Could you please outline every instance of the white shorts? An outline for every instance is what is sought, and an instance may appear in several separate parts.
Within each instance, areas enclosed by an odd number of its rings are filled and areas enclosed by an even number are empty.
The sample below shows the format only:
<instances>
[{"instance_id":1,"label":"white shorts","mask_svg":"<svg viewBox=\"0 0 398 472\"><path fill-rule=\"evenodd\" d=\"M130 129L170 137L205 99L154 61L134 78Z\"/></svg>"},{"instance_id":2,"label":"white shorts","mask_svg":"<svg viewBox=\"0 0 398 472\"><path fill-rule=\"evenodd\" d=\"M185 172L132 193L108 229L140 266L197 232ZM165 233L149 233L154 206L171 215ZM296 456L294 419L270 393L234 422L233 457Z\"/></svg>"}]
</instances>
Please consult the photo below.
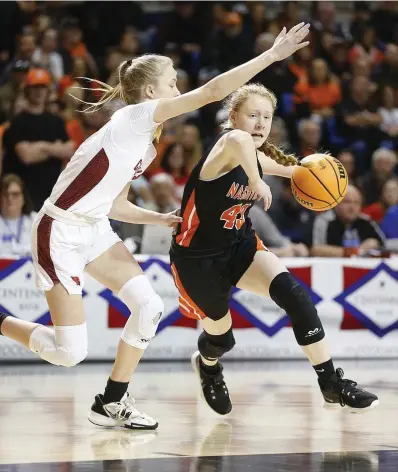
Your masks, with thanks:
<instances>
[{"instance_id":1,"label":"white shorts","mask_svg":"<svg viewBox=\"0 0 398 472\"><path fill-rule=\"evenodd\" d=\"M61 283L70 294L82 294L83 284L83 272L86 265L94 260L115 244L121 240L112 229L108 217L91 223L67 220L63 218L59 219L58 215L49 216L48 211L42 209L37 215L32 227L32 254L35 271L36 283L39 289L47 291L54 287L57 283Z\"/></svg>"}]
</instances>

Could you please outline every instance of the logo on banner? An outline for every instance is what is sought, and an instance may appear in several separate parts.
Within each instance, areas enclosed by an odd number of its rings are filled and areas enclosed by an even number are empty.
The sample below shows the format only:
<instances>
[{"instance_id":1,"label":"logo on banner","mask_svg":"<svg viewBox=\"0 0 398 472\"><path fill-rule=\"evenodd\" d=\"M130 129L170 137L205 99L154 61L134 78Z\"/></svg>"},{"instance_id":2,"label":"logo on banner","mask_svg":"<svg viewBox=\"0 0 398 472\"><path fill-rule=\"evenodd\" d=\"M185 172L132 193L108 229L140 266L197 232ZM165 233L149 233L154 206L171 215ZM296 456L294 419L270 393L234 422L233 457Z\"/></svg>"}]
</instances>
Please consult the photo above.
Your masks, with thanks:
<instances>
[{"instance_id":1,"label":"logo on banner","mask_svg":"<svg viewBox=\"0 0 398 472\"><path fill-rule=\"evenodd\" d=\"M0 311L7 313L24 320L47 325L51 325L51 318L44 292L36 287L34 276L34 269L32 261L29 257L16 260L0 260Z\"/></svg>"},{"instance_id":2,"label":"logo on banner","mask_svg":"<svg viewBox=\"0 0 398 472\"><path fill-rule=\"evenodd\" d=\"M398 328L398 271L395 271L383 262L375 268L371 270L362 268L344 267L344 284L345 290L338 296L334 299L345 309L345 318L342 324L342 329L361 329L366 328L373 332L377 336L382 337L391 331ZM349 279L352 283L346 284Z\"/></svg>"},{"instance_id":3,"label":"logo on banner","mask_svg":"<svg viewBox=\"0 0 398 472\"><path fill-rule=\"evenodd\" d=\"M290 326L290 318L272 300L233 288L230 301L230 307L233 320L233 328L257 328L270 337L274 335L283 328ZM184 316L180 313L178 303L178 292L173 280L168 263L156 258L151 258L140 264L155 290L165 303L165 310L157 331L158 333L170 326L177 326L189 328L197 328L199 321ZM105 289L98 294L109 303L108 314L108 328L123 328L130 313L126 305L109 290ZM320 303L321 299L310 287L311 283L311 267L293 268L291 272L298 282L307 289L314 304Z\"/></svg>"},{"instance_id":4,"label":"logo on banner","mask_svg":"<svg viewBox=\"0 0 398 472\"><path fill-rule=\"evenodd\" d=\"M43 291L37 289L35 284L33 264L31 259L24 258L17 260L2 260L0 270L0 310L4 312L25 320L44 324L48 324L50 319L47 302Z\"/></svg>"}]
</instances>

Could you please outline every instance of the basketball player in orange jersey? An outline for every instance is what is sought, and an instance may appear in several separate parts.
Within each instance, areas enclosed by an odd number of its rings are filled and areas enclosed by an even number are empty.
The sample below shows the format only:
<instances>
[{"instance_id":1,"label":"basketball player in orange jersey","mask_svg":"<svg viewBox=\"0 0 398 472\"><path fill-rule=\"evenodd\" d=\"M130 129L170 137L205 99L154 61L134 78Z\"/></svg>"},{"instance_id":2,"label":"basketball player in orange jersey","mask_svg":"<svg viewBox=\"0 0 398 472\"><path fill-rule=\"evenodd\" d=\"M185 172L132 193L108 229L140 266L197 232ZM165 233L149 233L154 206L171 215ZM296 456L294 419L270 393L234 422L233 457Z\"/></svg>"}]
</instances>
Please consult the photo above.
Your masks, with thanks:
<instances>
[{"instance_id":1,"label":"basketball player in orange jersey","mask_svg":"<svg viewBox=\"0 0 398 472\"><path fill-rule=\"evenodd\" d=\"M155 429L158 424L156 420L139 411L127 391L130 378L156 330L163 312L163 303L130 253L110 227L109 218L136 224L158 224L172 226L182 220L173 213L163 215L136 207L127 200L130 181L140 176L156 156L152 141L161 131L161 124L168 119L199 108L211 102L220 101L275 61L283 60L309 43L304 41L310 26L301 23L287 32L284 28L271 49L248 62L215 78L200 88L181 95L176 87L176 72L170 59L164 56L146 55L122 63L119 68L119 83L113 88L102 83L105 94L97 104L90 104L92 110L115 98L120 98L127 106L117 111L108 123L80 146L66 168L61 174L50 196L39 213L32 230L33 257L38 286L45 291L55 329L0 314L0 333L21 343L52 364L71 367L82 361L87 356L87 331L82 299L83 270L116 293L132 312L123 330L112 372L103 395L97 395L89 413L89 421L100 426L148 429ZM26 152L40 156L41 150L27 144ZM263 198L268 195L268 190L264 188L258 190Z\"/></svg>"},{"instance_id":2,"label":"basketball player in orange jersey","mask_svg":"<svg viewBox=\"0 0 398 472\"><path fill-rule=\"evenodd\" d=\"M260 84L249 84L241 87L230 96L226 104L229 120L226 128L217 138L211 149L199 162L192 172L184 190L181 212L183 219L174 235L170 252L172 273L179 292L180 311L187 316L199 319L203 330L198 340L198 350L192 357L193 368L199 377L204 398L212 409L222 415L231 412L232 406L219 359L234 347L231 315L229 311L229 297L232 286L270 298L290 316L295 337L317 373L319 385L327 407L346 407L355 412L364 412L377 406L379 402L375 395L359 388L355 382L343 378L342 368L335 370L328 348L323 327L316 310L307 292L295 280L275 254L267 250L253 231L248 214L256 199L263 198L265 211L270 207L272 198L269 187L262 179L263 173L291 178L295 166L301 164L294 156L285 154L267 141L276 104L276 97Z\"/></svg>"}]
</instances>

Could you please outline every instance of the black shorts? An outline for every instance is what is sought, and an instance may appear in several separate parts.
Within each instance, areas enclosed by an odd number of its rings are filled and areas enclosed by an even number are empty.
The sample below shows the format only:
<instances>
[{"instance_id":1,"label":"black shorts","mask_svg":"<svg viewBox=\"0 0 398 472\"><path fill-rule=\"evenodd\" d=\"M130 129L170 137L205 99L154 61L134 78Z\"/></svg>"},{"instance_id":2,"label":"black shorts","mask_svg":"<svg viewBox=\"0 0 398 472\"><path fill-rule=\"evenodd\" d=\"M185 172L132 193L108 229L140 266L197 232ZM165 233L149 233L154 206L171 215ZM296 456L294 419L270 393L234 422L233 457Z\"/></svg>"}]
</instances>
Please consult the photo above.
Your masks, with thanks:
<instances>
[{"instance_id":1,"label":"black shorts","mask_svg":"<svg viewBox=\"0 0 398 472\"><path fill-rule=\"evenodd\" d=\"M201 319L208 317L213 320L218 320L224 317L229 309L229 300L232 287L236 285L252 263L257 250L268 250L254 233L249 238L243 238L233 246L218 251L214 250L213 254L207 250L201 251L182 248L173 242L170 252L170 263L174 281L180 293L179 302L180 312L185 316L196 319Z\"/></svg>"}]
</instances>

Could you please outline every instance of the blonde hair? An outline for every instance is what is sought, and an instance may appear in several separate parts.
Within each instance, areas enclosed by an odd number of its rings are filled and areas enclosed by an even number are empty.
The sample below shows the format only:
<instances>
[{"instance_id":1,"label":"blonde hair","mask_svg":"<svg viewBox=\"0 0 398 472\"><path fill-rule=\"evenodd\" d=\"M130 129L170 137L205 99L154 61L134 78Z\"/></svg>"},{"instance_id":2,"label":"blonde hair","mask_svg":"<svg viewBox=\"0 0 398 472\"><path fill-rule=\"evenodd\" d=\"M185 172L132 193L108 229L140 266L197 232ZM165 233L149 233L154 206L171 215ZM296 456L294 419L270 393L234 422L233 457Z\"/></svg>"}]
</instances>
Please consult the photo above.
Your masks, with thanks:
<instances>
[{"instance_id":1,"label":"blonde hair","mask_svg":"<svg viewBox=\"0 0 398 472\"><path fill-rule=\"evenodd\" d=\"M257 83L250 83L252 84L247 84L241 87L231 94L225 101L223 109L229 116L231 112L237 112L250 95L258 95L266 98L271 102L273 111L275 111L277 104L277 100L273 92L262 85ZM263 145L258 149L282 166L287 166L299 165L299 160L292 154L286 154L279 148L270 142L266 140ZM224 128L228 128L233 127L229 118L227 122L224 126Z\"/></svg>"},{"instance_id":2,"label":"blonde hair","mask_svg":"<svg viewBox=\"0 0 398 472\"><path fill-rule=\"evenodd\" d=\"M100 87L93 88L77 87L80 89L95 92L103 92L101 99L96 102L88 102L74 96L74 98L88 106L83 112L95 112L101 107L116 99L120 100L126 105L136 104L142 101L145 85L155 85L159 76L162 75L167 66L172 66L173 64L170 58L165 56L154 54L146 54L136 58L124 61L118 66L118 82L116 86L112 86L96 79L91 79L84 77L79 77L84 79L93 81L99 84ZM158 141L163 127L159 126L154 134L154 138Z\"/></svg>"}]
</instances>

